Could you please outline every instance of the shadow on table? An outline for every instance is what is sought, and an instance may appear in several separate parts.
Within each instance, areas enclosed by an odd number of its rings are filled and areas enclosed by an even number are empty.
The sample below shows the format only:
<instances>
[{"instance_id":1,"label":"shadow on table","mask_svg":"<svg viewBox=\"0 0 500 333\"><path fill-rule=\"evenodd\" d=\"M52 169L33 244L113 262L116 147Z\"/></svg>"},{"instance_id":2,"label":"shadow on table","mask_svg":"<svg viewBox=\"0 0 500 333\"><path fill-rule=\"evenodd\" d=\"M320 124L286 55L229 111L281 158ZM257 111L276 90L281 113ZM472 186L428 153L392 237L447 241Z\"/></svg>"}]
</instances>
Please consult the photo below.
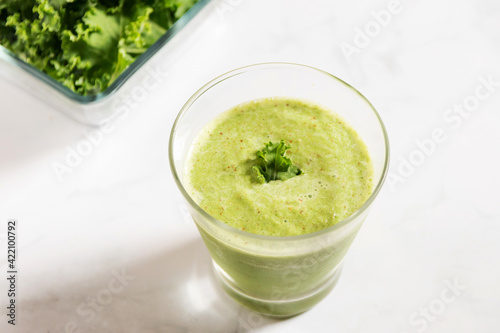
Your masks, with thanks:
<instances>
[{"instance_id":1,"label":"shadow on table","mask_svg":"<svg viewBox=\"0 0 500 333\"><path fill-rule=\"evenodd\" d=\"M45 328L44 332L166 332L170 333L191 332L221 333L245 332L278 322L245 309L225 294L213 275L211 259L202 241L198 239L174 249L123 267L110 268L89 281L82 281L79 285L65 286L52 295L22 305L31 316L22 320L29 321L28 328Z\"/></svg>"}]
</instances>

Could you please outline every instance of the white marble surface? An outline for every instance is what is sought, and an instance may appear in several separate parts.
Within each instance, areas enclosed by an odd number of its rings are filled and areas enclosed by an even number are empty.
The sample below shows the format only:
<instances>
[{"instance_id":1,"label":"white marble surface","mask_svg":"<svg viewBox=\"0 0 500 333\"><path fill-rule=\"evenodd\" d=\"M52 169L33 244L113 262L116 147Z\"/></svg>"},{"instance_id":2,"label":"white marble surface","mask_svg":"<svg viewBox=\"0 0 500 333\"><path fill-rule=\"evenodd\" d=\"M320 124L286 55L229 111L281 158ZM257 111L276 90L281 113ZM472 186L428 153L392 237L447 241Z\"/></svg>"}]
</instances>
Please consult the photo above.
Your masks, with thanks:
<instances>
[{"instance_id":1,"label":"white marble surface","mask_svg":"<svg viewBox=\"0 0 500 333\"><path fill-rule=\"evenodd\" d=\"M86 127L72 121L23 90L0 79L0 240L4 242L6 219L19 219L19 288L17 326L6 325L6 279L0 279L0 332L266 332L462 332L491 333L500 331L500 171L500 86L492 88L493 92L478 88L483 98L471 114L446 121L447 110L460 103L471 103L481 76L500 83L500 3L494 0L426 0L418 1L402 0L390 23L348 62L340 50L342 42L353 44L357 28L362 29L373 20L370 11L388 8L390 1L271 0L217 1L206 11L206 22L193 42L189 43L161 86L151 92L126 119L117 120L114 127L73 172L59 182L50 165L55 161L63 161L68 147L75 147L84 137ZM167 163L167 140L174 117L188 97L207 80L238 66L269 61L301 62L331 72L357 87L373 102L386 123L392 146L391 176L348 255L343 275L335 290L311 311L281 322L254 316L227 297L212 280L207 253L194 225L187 218ZM417 142L428 140L436 128L444 138L413 172L405 172L401 160L419 157ZM123 271L132 278L121 283L113 276ZM6 271L6 252L2 244L0 269ZM458 283L462 289L451 289L448 284ZM91 307L98 295L103 302Z\"/></svg>"}]
</instances>

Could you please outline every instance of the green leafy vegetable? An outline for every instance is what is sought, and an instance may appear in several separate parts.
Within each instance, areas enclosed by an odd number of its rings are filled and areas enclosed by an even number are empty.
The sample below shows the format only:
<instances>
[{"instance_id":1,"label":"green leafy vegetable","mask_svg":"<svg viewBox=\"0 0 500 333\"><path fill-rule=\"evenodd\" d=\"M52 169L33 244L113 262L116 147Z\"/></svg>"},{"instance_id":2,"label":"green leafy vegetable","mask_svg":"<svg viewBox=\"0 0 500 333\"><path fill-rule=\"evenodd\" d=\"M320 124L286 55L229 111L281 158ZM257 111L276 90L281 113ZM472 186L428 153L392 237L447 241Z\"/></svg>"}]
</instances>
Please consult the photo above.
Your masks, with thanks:
<instances>
[{"instance_id":1,"label":"green leafy vegetable","mask_svg":"<svg viewBox=\"0 0 500 333\"><path fill-rule=\"evenodd\" d=\"M0 0L0 44L15 54L21 59L49 75L77 93L84 95L96 94L107 88L120 74L155 42L190 8L199 0L21 0Z\"/></svg>"},{"instance_id":2,"label":"green leafy vegetable","mask_svg":"<svg viewBox=\"0 0 500 333\"><path fill-rule=\"evenodd\" d=\"M284 181L301 174L301 170L296 166L294 166L289 158L285 156L287 150L292 147L286 145L284 140L282 140L278 143L274 143L270 142L265 144L265 148L256 152L258 165L252 167L258 182L263 183L278 180Z\"/></svg>"}]
</instances>

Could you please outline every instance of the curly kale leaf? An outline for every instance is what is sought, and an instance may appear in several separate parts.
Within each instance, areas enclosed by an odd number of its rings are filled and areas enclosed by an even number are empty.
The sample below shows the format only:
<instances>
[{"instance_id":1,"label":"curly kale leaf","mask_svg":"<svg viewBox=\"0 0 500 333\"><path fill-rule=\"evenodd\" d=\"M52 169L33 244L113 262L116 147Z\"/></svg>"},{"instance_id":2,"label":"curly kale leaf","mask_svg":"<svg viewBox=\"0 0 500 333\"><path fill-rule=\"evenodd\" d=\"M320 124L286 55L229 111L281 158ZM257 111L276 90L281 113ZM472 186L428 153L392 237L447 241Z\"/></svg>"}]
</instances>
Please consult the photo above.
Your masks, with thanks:
<instances>
[{"instance_id":1,"label":"curly kale leaf","mask_svg":"<svg viewBox=\"0 0 500 333\"><path fill-rule=\"evenodd\" d=\"M85 95L96 94L104 90L132 63L164 34L197 0L57 0L0 0L0 44L8 49L21 59L49 75L77 93Z\"/></svg>"},{"instance_id":2,"label":"curly kale leaf","mask_svg":"<svg viewBox=\"0 0 500 333\"><path fill-rule=\"evenodd\" d=\"M293 165L290 159L285 156L287 150L292 147L286 145L284 140L282 140L278 143L274 143L270 142L266 144L264 149L257 151L257 165L253 166L253 169L257 180L261 183L267 183L271 181L280 180L284 181L301 174L302 172L297 166Z\"/></svg>"}]
</instances>

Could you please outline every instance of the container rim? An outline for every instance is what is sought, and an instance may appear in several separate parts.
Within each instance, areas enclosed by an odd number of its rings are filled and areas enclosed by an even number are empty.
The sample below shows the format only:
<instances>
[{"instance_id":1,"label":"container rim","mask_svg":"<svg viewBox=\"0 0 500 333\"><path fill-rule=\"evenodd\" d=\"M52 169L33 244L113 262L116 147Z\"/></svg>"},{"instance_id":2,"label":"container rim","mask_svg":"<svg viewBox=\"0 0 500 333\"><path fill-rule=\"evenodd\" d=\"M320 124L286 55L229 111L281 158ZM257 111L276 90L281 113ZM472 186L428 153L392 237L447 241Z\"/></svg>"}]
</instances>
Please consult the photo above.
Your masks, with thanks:
<instances>
[{"instance_id":1,"label":"container rim","mask_svg":"<svg viewBox=\"0 0 500 333\"><path fill-rule=\"evenodd\" d=\"M288 242L315 238L332 233L344 227L361 215L367 210L376 198L382 187L388 172L390 151L388 135L384 124L379 114L367 98L351 85L329 73L311 66L293 63L279 62L268 62L250 65L238 68L220 75L207 83L195 92L182 107L173 124L169 139L169 162L172 174L177 185L180 191L189 204L210 223L217 227L247 238L266 241L281 242ZM180 179L179 174L174 161L174 151L175 135L177 131L177 125L189 108L204 94L213 87L222 82L234 76L242 74L249 71L271 69L281 69L287 68L316 71L333 79L336 80L350 89L362 98L372 110L376 117L383 134L385 148L384 165L380 176L370 196L367 200L361 207L348 217L333 225L315 232L301 235L289 236L272 236L249 233L230 226L223 222L215 218L202 209L191 197L187 192Z\"/></svg>"}]
</instances>

